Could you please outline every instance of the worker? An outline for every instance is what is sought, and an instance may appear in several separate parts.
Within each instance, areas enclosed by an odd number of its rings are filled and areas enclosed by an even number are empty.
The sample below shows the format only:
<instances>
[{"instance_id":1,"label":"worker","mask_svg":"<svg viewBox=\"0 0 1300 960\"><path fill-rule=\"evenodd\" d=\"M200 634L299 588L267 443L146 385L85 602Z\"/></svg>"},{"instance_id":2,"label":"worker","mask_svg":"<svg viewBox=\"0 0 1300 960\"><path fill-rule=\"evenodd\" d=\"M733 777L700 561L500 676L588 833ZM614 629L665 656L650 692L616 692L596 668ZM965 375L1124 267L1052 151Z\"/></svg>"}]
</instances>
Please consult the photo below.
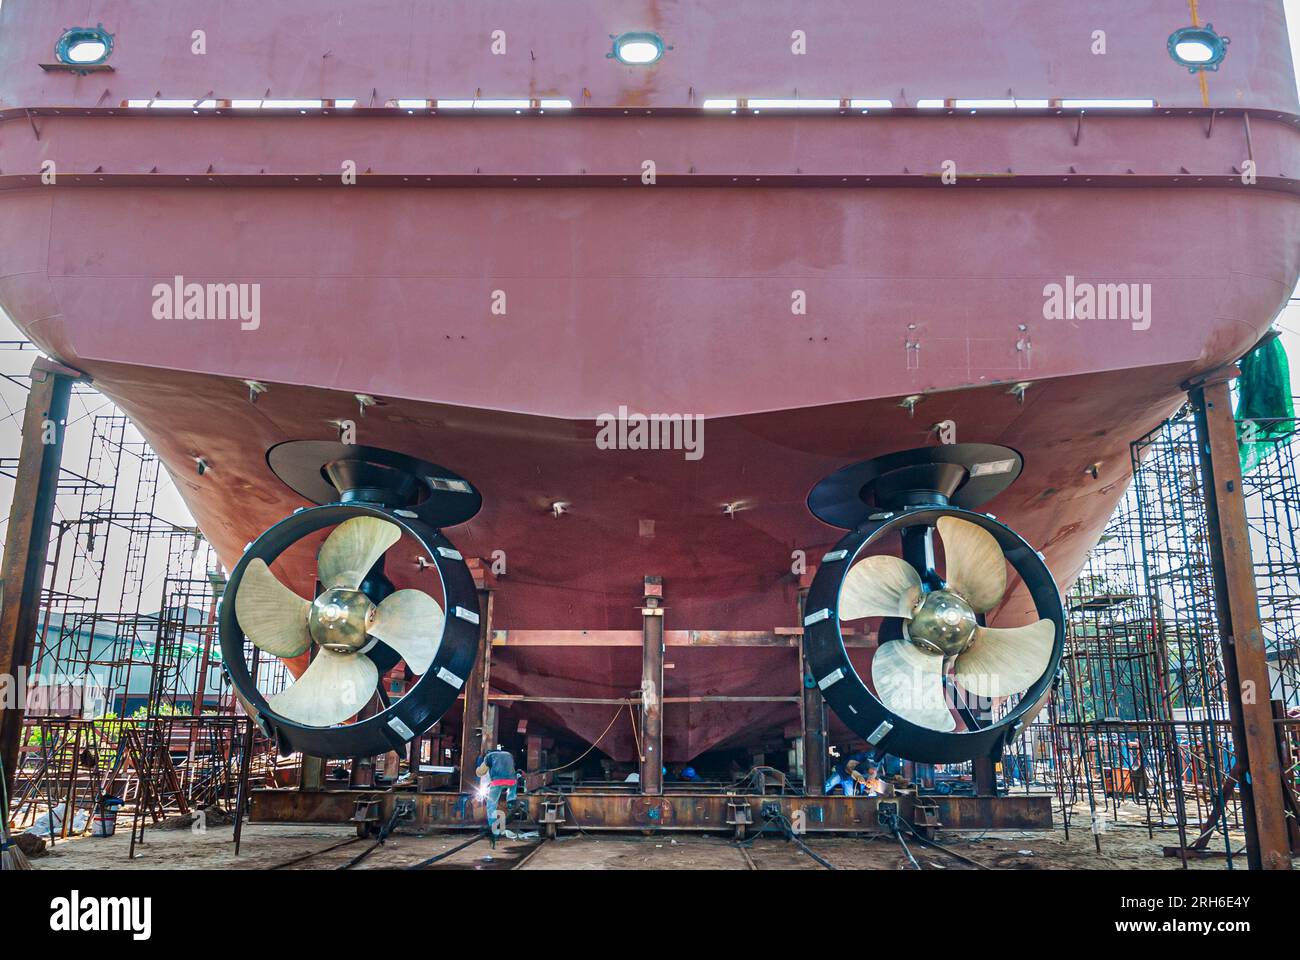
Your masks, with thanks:
<instances>
[{"instance_id":1,"label":"worker","mask_svg":"<svg viewBox=\"0 0 1300 960\"><path fill-rule=\"evenodd\" d=\"M903 759L886 753L881 753L876 758L880 765L880 771L882 778L887 779L903 776Z\"/></svg>"},{"instance_id":2,"label":"worker","mask_svg":"<svg viewBox=\"0 0 1300 960\"><path fill-rule=\"evenodd\" d=\"M851 796L867 781L861 769L868 763L873 764L877 772L879 768L872 751L858 751L839 758L824 786L824 794L831 795L837 786L841 788L844 795Z\"/></svg>"},{"instance_id":3,"label":"worker","mask_svg":"<svg viewBox=\"0 0 1300 960\"><path fill-rule=\"evenodd\" d=\"M680 775L680 779L683 781L697 781L700 779L697 773L693 767L688 765L682 768Z\"/></svg>"},{"instance_id":4,"label":"worker","mask_svg":"<svg viewBox=\"0 0 1300 960\"><path fill-rule=\"evenodd\" d=\"M880 768L875 760L869 760L860 768L862 772L861 779L857 781L868 797L880 796L886 793L886 785L879 775Z\"/></svg>"},{"instance_id":5,"label":"worker","mask_svg":"<svg viewBox=\"0 0 1300 960\"><path fill-rule=\"evenodd\" d=\"M495 847L499 825L497 817L498 803L503 792L506 796L506 816L500 820L501 825L508 818L510 806L516 798L516 773L513 755L498 744L496 749L489 752L482 757L475 771L481 782L481 788L486 804L485 815L493 847Z\"/></svg>"}]
</instances>

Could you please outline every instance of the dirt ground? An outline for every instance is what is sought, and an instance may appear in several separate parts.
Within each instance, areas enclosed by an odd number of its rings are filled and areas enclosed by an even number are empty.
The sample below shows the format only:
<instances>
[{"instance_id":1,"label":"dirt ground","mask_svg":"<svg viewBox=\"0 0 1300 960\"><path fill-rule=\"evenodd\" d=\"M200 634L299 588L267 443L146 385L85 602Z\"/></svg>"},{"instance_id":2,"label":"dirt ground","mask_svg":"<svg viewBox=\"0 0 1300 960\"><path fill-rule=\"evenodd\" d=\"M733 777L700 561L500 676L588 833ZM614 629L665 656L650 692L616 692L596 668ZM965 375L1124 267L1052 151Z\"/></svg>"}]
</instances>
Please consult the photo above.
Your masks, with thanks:
<instances>
[{"instance_id":1,"label":"dirt ground","mask_svg":"<svg viewBox=\"0 0 1300 960\"><path fill-rule=\"evenodd\" d=\"M148 830L133 859L128 859L129 828L110 838L86 837L61 841L32 863L39 870L136 869L337 869L374 845L357 839L349 826L245 824L239 856L235 856L230 825L196 832L187 827ZM534 852L535 840L500 841L494 851L483 838L435 863L434 869L475 870L530 869L596 870L827 869L798 845L775 835L760 836L741 847L725 837L663 833L652 836L617 834L567 834ZM1126 803L1116 819L1109 817L1100 835L1101 853L1097 853L1086 810L1076 811L1068 838L1060 824L1051 832L941 832L939 842L961 856L993 869L1181 869L1180 859L1162 856L1162 847L1179 843L1176 829L1157 830L1149 837L1142 809ZM808 849L836 869L913 869L896 838L806 837ZM407 867L448 852L472 839L466 832L418 834L408 827L368 854L354 869L390 869ZM921 869L970 870L978 868L946 853L909 839L908 844ZM1190 870L1225 869L1225 860L1189 860Z\"/></svg>"}]
</instances>

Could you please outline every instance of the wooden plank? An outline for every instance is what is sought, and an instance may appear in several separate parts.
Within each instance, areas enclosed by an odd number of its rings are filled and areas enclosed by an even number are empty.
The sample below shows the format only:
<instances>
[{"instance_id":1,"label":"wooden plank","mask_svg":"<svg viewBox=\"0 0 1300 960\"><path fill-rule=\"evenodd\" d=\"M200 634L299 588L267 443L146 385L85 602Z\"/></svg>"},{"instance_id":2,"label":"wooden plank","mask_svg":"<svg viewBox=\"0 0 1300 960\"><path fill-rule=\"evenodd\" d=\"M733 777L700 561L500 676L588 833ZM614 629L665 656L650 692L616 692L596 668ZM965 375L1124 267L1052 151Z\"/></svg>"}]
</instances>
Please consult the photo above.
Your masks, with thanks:
<instances>
[{"instance_id":1,"label":"wooden plank","mask_svg":"<svg viewBox=\"0 0 1300 960\"><path fill-rule=\"evenodd\" d=\"M32 382L24 414L22 440L0 574L0 673L12 677L23 676L30 666L34 650L40 599L46 571L46 563L72 383L82 379L81 373L40 357L31 369ZM6 795L12 796L24 710L21 697L16 709L0 709L0 756L3 760Z\"/></svg>"},{"instance_id":2,"label":"wooden plank","mask_svg":"<svg viewBox=\"0 0 1300 960\"><path fill-rule=\"evenodd\" d=\"M1237 373L1234 368L1215 372L1190 390L1200 443L1209 537L1226 691L1236 753L1248 772L1241 782L1243 819L1246 830L1248 864L1252 869L1291 870L1291 859L1283 800L1282 779L1273 722L1265 641L1260 622L1253 563L1243 495L1239 451L1228 380Z\"/></svg>"}]
</instances>

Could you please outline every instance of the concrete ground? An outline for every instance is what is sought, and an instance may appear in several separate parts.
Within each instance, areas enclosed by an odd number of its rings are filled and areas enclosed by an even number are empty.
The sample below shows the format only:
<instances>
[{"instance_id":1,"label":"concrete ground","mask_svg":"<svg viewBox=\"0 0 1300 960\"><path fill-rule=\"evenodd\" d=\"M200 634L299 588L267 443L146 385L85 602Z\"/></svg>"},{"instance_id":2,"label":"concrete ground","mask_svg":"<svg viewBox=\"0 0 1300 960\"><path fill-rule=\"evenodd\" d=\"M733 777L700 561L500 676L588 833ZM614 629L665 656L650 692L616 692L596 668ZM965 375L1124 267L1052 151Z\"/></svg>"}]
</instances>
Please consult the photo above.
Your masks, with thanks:
<instances>
[{"instance_id":1,"label":"concrete ground","mask_svg":"<svg viewBox=\"0 0 1300 960\"><path fill-rule=\"evenodd\" d=\"M110 838L86 837L61 841L32 863L41 870L146 869L335 869L367 850L373 842L356 840L353 828L328 825L245 824L240 854L235 857L230 825L196 831L185 825L169 829L149 828L133 859L128 859L129 826ZM495 851L482 839L441 860L434 869L485 870L512 869L527 857L523 870L827 869L797 845L777 836L761 836L741 848L726 837L664 833L651 836L620 834L565 834L534 852L534 841L500 841ZM1117 820L1108 820L1097 850L1085 811L1076 812L1068 840L1061 828L1048 832L941 832L939 842L961 856L993 869L1181 869L1180 860L1162 856L1162 846L1178 844L1177 830L1163 829L1149 837L1141 808L1125 803ZM896 839L815 836L804 839L809 849L838 869L913 869ZM471 838L467 833L418 833L406 827L369 855L355 869L399 869L452 850ZM907 840L922 870L972 870L978 868L950 854ZM1224 859L1189 862L1190 869L1225 869Z\"/></svg>"}]
</instances>

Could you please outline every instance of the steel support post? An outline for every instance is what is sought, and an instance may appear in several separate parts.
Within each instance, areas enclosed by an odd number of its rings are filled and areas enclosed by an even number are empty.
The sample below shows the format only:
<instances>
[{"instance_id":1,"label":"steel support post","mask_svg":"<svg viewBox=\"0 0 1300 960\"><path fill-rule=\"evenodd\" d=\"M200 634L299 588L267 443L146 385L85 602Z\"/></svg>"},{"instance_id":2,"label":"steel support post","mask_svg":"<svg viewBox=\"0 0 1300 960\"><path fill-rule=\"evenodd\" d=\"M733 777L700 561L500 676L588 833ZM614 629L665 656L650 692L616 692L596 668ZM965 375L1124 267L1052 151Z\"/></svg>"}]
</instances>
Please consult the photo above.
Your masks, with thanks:
<instances>
[{"instance_id":1,"label":"steel support post","mask_svg":"<svg viewBox=\"0 0 1300 960\"><path fill-rule=\"evenodd\" d=\"M40 599L44 583L50 532L57 490L67 413L73 383L83 379L81 373L41 357L31 370L32 383L25 410L19 461L0 574L0 674L13 685L14 709L0 709L0 754L3 758L6 796L13 796L14 779L19 763L19 747L26 691L18 682L32 666Z\"/></svg>"},{"instance_id":2,"label":"steel support post","mask_svg":"<svg viewBox=\"0 0 1300 960\"><path fill-rule=\"evenodd\" d=\"M464 707L461 736L460 789L461 793L470 793L477 789L478 779L475 770L480 754L496 744L485 744L484 738L488 724L487 715L492 638L491 626L493 601L493 591L482 586L479 591L480 641L479 653L464 689Z\"/></svg>"},{"instance_id":3,"label":"steel support post","mask_svg":"<svg viewBox=\"0 0 1300 960\"><path fill-rule=\"evenodd\" d=\"M662 715L664 660L663 590L661 577L646 577L644 586L643 623L642 696L640 784L642 793L655 796L663 794L663 722Z\"/></svg>"},{"instance_id":4,"label":"steel support post","mask_svg":"<svg viewBox=\"0 0 1300 960\"><path fill-rule=\"evenodd\" d=\"M826 735L828 717L825 700L803 653L802 641L800 647L800 668L801 714L804 772L804 791L807 796L822 796L827 775L827 763L828 747ZM803 624L804 605L807 593L807 584L811 582L812 570L805 575L799 594L798 609L798 623Z\"/></svg>"},{"instance_id":5,"label":"steel support post","mask_svg":"<svg viewBox=\"0 0 1300 960\"><path fill-rule=\"evenodd\" d=\"M1236 755L1245 772L1240 783L1249 868L1289 870L1291 866L1282 779L1272 713L1265 642L1260 623L1254 571L1244 501L1236 427L1228 384L1237 371L1232 368L1218 371L1189 386L1189 395L1195 412L1206 504L1210 551L1227 696Z\"/></svg>"},{"instance_id":6,"label":"steel support post","mask_svg":"<svg viewBox=\"0 0 1300 960\"><path fill-rule=\"evenodd\" d=\"M318 791L324 789L325 762L322 758L304 754L302 759L299 789L306 791Z\"/></svg>"}]
</instances>

